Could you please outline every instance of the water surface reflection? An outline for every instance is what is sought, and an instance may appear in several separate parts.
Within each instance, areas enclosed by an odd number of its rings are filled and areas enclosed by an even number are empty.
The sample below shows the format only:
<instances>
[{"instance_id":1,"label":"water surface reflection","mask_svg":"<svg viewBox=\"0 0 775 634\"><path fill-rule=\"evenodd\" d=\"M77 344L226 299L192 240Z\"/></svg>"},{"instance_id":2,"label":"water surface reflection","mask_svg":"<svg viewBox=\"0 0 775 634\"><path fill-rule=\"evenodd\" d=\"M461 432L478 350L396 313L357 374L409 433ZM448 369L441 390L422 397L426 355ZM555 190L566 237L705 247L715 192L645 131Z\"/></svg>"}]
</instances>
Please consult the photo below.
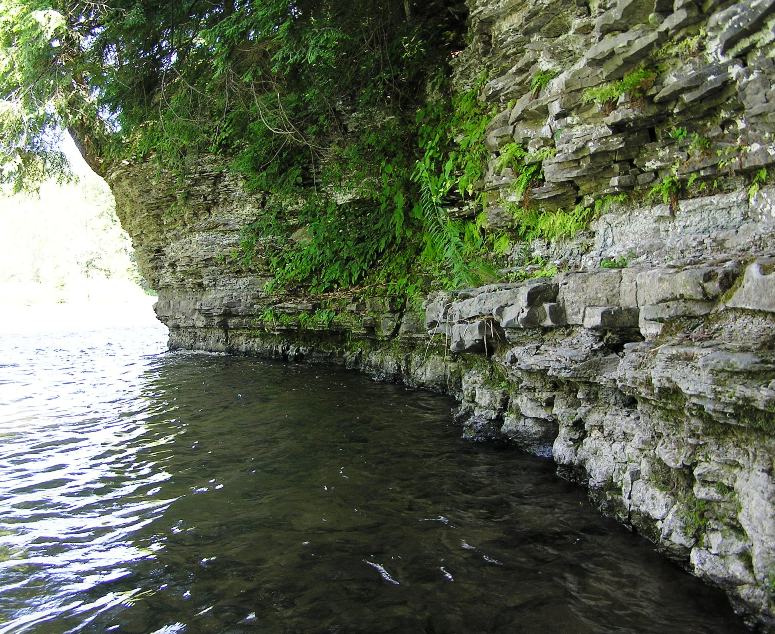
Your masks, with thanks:
<instances>
[{"instance_id":1,"label":"water surface reflection","mask_svg":"<svg viewBox=\"0 0 775 634\"><path fill-rule=\"evenodd\" d=\"M595 513L580 490L554 477L552 464L516 453L464 443L449 416L449 399L372 383L360 376L326 369L275 365L244 358L185 354L161 354L163 335L125 331L89 340L65 336L47 342L3 339L0 386L0 632L36 631L197 632L692 632L741 631L724 598L655 555L647 544Z\"/></svg>"}]
</instances>

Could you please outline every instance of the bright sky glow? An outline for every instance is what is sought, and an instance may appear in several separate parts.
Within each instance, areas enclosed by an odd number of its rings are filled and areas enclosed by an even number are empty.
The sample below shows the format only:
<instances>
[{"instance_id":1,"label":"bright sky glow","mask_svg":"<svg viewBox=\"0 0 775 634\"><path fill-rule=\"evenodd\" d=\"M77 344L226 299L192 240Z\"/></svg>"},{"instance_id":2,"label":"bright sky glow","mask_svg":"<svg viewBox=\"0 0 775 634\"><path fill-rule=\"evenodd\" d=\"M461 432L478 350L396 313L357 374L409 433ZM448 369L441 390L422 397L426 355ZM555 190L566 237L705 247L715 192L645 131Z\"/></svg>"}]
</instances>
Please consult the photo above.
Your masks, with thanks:
<instances>
[{"instance_id":1,"label":"bright sky glow","mask_svg":"<svg viewBox=\"0 0 775 634\"><path fill-rule=\"evenodd\" d=\"M0 197L0 294L3 298L3 309L0 313L0 332L37 332L91 329L107 325L150 325L156 320L151 308L154 300L139 285L140 277L132 258L131 242L116 218L112 195L104 181L94 174L81 156L69 134L62 136L61 147L79 181L67 184L43 183L39 196L21 195Z\"/></svg>"}]
</instances>

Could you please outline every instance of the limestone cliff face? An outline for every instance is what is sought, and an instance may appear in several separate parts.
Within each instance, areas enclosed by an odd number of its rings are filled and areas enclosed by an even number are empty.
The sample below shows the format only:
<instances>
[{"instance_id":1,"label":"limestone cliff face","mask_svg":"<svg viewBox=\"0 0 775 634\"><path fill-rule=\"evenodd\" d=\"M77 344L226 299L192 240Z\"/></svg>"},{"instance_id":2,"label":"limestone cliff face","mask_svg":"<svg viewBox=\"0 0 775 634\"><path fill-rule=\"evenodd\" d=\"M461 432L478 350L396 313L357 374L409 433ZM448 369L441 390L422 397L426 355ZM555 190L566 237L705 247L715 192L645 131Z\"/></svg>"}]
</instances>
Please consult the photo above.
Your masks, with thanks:
<instances>
[{"instance_id":1,"label":"limestone cliff face","mask_svg":"<svg viewBox=\"0 0 775 634\"><path fill-rule=\"evenodd\" d=\"M722 587L749 622L768 631L775 625L775 189L754 182L759 169L775 162L774 48L775 2L768 0L603 0L594 3L563 0L470 0L470 46L456 57L456 81L463 86L485 69L490 77L484 97L501 106L486 139L492 158L485 183L492 225L514 222L505 211L516 175L497 158L510 143L520 142L542 161L545 181L528 192L529 199L547 209L566 207L587 197L626 192L631 197L595 219L589 230L562 244L533 243L526 251L553 260L562 271L557 276L431 295L420 311L385 298L340 293L314 297L281 297L263 291L270 274L245 267L236 256L245 224L262 221L265 199L248 194L216 158L202 161L183 183L146 165L126 165L108 174L123 225L132 236L141 268L160 295L156 313L169 327L172 347L248 352L287 359L340 363L382 378L454 394L462 402L457 415L471 439L496 438L556 460L562 473L586 483L602 508L635 528L699 576ZM646 203L645 190L664 183L665 204ZM644 79L627 91L622 88L637 70ZM514 253L515 266L528 259L524 250ZM257 252L272 252L271 235Z\"/></svg>"},{"instance_id":2,"label":"limestone cliff face","mask_svg":"<svg viewBox=\"0 0 775 634\"><path fill-rule=\"evenodd\" d=\"M516 139L533 152L548 150L557 154L543 160L545 184L531 191L530 199L546 206L571 204L579 196L631 191L671 176L699 191L734 179L732 167L740 172L772 163L775 152L772 135L775 98L771 82L775 72L772 57L774 15L771 1L755 0L737 3L719 0L608 0L599 2L477 0L471 7L472 43L457 62L460 83L483 66L494 76L484 88L487 99L510 104L493 120L487 142L494 154L487 186L502 200L514 175L507 170L497 171L499 149ZM638 76L643 78L640 84L627 91ZM498 216L495 204L490 215L497 222ZM546 84L538 78L555 77ZM600 86L614 89L600 92Z\"/></svg>"}]
</instances>

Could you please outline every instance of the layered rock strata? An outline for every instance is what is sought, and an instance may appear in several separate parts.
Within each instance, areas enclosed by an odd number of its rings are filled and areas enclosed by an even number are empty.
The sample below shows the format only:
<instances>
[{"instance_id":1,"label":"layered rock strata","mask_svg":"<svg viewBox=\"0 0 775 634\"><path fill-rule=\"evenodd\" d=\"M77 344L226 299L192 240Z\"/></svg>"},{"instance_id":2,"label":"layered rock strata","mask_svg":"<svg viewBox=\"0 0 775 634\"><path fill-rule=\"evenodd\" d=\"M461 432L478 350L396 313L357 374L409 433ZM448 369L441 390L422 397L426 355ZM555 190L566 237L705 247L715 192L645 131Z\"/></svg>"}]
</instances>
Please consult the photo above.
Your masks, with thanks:
<instances>
[{"instance_id":1,"label":"layered rock strata","mask_svg":"<svg viewBox=\"0 0 775 634\"><path fill-rule=\"evenodd\" d=\"M504 148L517 142L529 151L528 161L541 162L545 180L529 189L528 198L544 208L569 207L582 198L644 190L662 182L676 190L686 188L698 193L740 180L740 175L775 162L775 140L772 135L775 110L773 47L775 40L775 4L770 0L750 0L738 3L721 0L603 0L599 2L471 0L471 44L457 59L457 78L463 86L485 68L491 77L485 88L484 97L503 108L490 124L486 143L493 154L486 186L493 202L489 214L494 223L510 221L499 210L512 199L512 185L519 175L497 158Z\"/></svg>"},{"instance_id":2,"label":"layered rock strata","mask_svg":"<svg viewBox=\"0 0 775 634\"><path fill-rule=\"evenodd\" d=\"M123 225L132 238L140 267L159 295L156 312L169 329L172 347L251 353L288 360L344 364L380 378L453 394L461 403L457 415L468 438L504 441L556 461L561 473L585 483L604 510L632 526L697 575L726 589L736 608L757 628L775 630L775 189L764 186L761 170L775 161L773 63L775 0L603 0L599 2L470 0L470 45L455 58L457 83L467 85L485 69L490 75L483 97L499 107L486 136L491 158L485 183L491 225L515 229L510 203L531 204L549 212L613 194L629 194L572 241L529 244L527 255L554 262L562 272L555 276L430 295L421 309L384 297L344 292L315 297L271 295L264 290L271 276L261 257L273 248L271 235L257 250L257 260L247 267L238 256L243 226L262 222L266 198L248 194L218 159L202 159L184 181L145 165L122 165L108 174ZM543 177L518 197L513 186L520 176L500 158L516 142L528 150L526 161L541 162ZM666 203L648 202L647 190L661 184ZM633 87L624 80L637 71L645 78ZM524 250L512 255L515 269L526 260Z\"/></svg>"},{"instance_id":3,"label":"layered rock strata","mask_svg":"<svg viewBox=\"0 0 775 634\"><path fill-rule=\"evenodd\" d=\"M239 245L241 227L259 207L242 193L234 177L206 168L187 188L186 216L169 214L170 182L138 189L132 183L148 182L140 167L112 175L123 223L134 239L140 264L161 295L155 310L169 328L172 347L248 353L288 360L345 364L380 378L452 394L462 402L457 415L468 438L504 441L556 461L563 474L585 483L604 509L634 527L699 576L726 589L738 609L756 623L772 626L775 559L775 260L772 242L775 228L775 190L764 188L749 202L743 193L683 201L674 212L658 207L618 210L598 218L580 269L545 278L430 295L421 311L377 297L288 298L269 295L262 290L267 279L245 271L231 253ZM624 253L632 257L624 269L607 269L589 265ZM328 324L313 320L323 305L339 307Z\"/></svg>"}]
</instances>

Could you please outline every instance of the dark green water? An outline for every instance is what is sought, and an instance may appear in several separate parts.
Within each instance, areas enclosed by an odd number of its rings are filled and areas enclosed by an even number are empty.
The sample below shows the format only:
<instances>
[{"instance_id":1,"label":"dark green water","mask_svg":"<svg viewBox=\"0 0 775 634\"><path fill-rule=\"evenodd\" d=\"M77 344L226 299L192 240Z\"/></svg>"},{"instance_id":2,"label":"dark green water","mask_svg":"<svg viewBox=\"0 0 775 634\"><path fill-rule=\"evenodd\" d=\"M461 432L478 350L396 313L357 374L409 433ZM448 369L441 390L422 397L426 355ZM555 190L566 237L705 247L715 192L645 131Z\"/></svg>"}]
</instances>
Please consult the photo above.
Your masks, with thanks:
<instances>
[{"instance_id":1,"label":"dark green water","mask_svg":"<svg viewBox=\"0 0 775 634\"><path fill-rule=\"evenodd\" d=\"M581 489L555 478L553 464L518 453L465 443L450 416L452 401L328 369L274 365L244 358L162 353L162 332L148 331L0 338L0 632L435 632L743 632L722 594L708 588L653 553L650 545L596 514Z\"/></svg>"}]
</instances>

